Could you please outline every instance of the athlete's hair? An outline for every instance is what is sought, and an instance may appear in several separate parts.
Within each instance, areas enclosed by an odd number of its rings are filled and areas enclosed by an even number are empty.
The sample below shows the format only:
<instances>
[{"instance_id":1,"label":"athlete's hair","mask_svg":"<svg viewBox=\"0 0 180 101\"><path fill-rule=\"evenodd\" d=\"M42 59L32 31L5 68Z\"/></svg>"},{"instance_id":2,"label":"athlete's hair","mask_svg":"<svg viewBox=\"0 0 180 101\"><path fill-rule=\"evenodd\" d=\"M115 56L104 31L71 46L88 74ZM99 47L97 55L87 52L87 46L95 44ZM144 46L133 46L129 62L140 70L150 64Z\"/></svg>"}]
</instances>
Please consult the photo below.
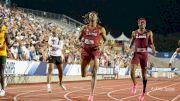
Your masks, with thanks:
<instances>
[{"instance_id":1,"label":"athlete's hair","mask_svg":"<svg viewBox=\"0 0 180 101\"><path fill-rule=\"evenodd\" d=\"M139 23L140 21L144 20L146 23L146 19L144 17L140 17L142 18L139 18L137 22Z\"/></svg>"},{"instance_id":2,"label":"athlete's hair","mask_svg":"<svg viewBox=\"0 0 180 101\"><path fill-rule=\"evenodd\" d=\"M91 13L95 13L97 16L97 23L101 23L99 17L98 18L98 13L96 11L92 11L87 13L83 16L82 16L84 19L84 23L87 24L90 22L89 19L89 14Z\"/></svg>"}]
</instances>

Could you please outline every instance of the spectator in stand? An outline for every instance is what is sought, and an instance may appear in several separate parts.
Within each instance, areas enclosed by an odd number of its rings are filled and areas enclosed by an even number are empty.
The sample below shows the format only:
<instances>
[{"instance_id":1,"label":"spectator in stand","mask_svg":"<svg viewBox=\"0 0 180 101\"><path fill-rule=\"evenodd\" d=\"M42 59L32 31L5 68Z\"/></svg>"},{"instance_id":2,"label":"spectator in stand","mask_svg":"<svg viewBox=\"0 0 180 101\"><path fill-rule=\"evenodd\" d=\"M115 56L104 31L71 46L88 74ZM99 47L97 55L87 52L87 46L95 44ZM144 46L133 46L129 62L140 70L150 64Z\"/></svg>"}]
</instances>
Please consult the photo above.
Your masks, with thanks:
<instances>
[{"instance_id":1,"label":"spectator in stand","mask_svg":"<svg viewBox=\"0 0 180 101\"><path fill-rule=\"evenodd\" d=\"M24 57L23 52L23 47L21 42L19 42L19 45L17 47L18 52L17 59L21 61L22 61Z\"/></svg>"},{"instance_id":2,"label":"spectator in stand","mask_svg":"<svg viewBox=\"0 0 180 101\"><path fill-rule=\"evenodd\" d=\"M14 43L13 48L12 46L10 50L13 58L13 59L17 60L18 56L18 54L17 43Z\"/></svg>"}]
</instances>

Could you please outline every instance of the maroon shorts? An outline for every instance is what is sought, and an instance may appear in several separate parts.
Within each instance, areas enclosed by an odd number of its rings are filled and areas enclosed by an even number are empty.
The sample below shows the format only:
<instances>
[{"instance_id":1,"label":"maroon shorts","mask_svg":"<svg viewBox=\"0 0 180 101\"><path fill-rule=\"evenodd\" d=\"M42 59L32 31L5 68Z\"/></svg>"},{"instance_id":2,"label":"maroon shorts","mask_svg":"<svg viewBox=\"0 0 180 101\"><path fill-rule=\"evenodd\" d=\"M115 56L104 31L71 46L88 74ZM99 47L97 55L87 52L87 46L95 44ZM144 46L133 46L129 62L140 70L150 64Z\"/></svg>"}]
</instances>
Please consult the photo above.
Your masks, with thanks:
<instances>
[{"instance_id":1,"label":"maroon shorts","mask_svg":"<svg viewBox=\"0 0 180 101\"><path fill-rule=\"evenodd\" d=\"M81 50L81 59L89 61L92 59L99 58L99 47L97 46L83 46L83 48Z\"/></svg>"},{"instance_id":2,"label":"maroon shorts","mask_svg":"<svg viewBox=\"0 0 180 101\"><path fill-rule=\"evenodd\" d=\"M137 64L138 65L140 63L141 68L144 69L147 67L148 55L148 53L146 52L135 52L132 59L131 64Z\"/></svg>"}]
</instances>

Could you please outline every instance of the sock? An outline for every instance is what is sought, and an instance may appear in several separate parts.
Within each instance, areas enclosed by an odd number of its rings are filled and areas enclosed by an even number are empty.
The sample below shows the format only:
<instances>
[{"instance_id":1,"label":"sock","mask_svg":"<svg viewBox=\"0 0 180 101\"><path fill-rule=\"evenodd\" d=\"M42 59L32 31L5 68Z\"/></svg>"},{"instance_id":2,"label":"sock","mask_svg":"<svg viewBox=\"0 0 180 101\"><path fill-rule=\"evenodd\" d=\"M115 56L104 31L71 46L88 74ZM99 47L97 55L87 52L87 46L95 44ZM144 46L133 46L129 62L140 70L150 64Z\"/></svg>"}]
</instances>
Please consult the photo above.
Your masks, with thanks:
<instances>
[{"instance_id":1,"label":"sock","mask_svg":"<svg viewBox=\"0 0 180 101\"><path fill-rule=\"evenodd\" d=\"M46 87L51 88L51 85L49 84L46 85L48 86Z\"/></svg>"},{"instance_id":2,"label":"sock","mask_svg":"<svg viewBox=\"0 0 180 101\"><path fill-rule=\"evenodd\" d=\"M146 86L147 82L147 80L143 80L143 93L145 93Z\"/></svg>"}]
</instances>

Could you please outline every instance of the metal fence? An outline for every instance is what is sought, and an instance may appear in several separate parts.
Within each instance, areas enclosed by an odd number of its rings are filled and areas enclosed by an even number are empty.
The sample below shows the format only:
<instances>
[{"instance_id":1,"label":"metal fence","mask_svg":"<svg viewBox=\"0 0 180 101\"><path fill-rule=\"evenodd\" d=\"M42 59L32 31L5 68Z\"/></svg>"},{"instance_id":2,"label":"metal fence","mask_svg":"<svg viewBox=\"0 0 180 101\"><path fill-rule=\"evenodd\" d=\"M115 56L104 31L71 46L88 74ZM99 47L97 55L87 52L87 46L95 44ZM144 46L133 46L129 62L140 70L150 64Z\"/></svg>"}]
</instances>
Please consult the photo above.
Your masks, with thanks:
<instances>
[{"instance_id":1,"label":"metal fence","mask_svg":"<svg viewBox=\"0 0 180 101\"><path fill-rule=\"evenodd\" d=\"M25 13L30 14L32 14L36 16L46 18L58 20L64 24L68 26L73 26L71 27L77 28L83 26L83 24L82 23L71 18L63 14L52 13L44 11L34 10L25 8L21 8L19 7L18 9Z\"/></svg>"}]
</instances>

